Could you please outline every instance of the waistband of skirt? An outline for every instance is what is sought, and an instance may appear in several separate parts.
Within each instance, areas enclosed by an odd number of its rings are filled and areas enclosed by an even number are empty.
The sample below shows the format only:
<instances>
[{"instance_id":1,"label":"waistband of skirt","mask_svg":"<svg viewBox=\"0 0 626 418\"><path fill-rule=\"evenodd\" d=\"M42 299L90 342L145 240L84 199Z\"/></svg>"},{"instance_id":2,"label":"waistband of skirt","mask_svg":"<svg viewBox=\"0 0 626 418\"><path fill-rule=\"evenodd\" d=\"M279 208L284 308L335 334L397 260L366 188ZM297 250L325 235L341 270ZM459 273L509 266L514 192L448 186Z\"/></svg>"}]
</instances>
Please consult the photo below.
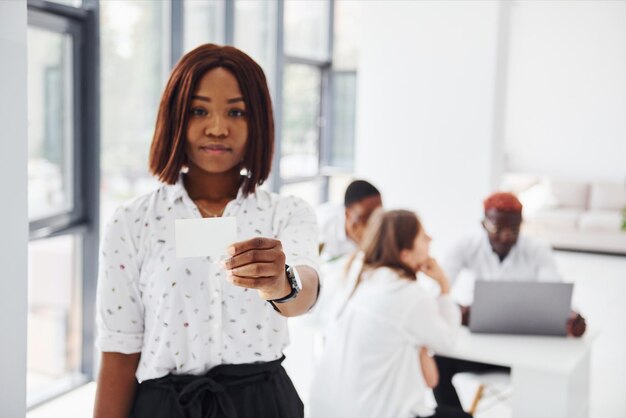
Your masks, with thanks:
<instances>
[{"instance_id":1,"label":"waistband of skirt","mask_svg":"<svg viewBox=\"0 0 626 418\"><path fill-rule=\"evenodd\" d=\"M160 378L147 380L141 383L141 386L157 387L164 388L171 388L175 389L183 387L196 380L202 378L208 378L227 386L231 386L258 380L264 376L270 377L282 369L281 365L285 358L285 355L280 358L272 361L266 362L235 364L222 364L214 367L206 373L202 375L182 374L178 375L174 374L169 374Z\"/></svg>"}]
</instances>

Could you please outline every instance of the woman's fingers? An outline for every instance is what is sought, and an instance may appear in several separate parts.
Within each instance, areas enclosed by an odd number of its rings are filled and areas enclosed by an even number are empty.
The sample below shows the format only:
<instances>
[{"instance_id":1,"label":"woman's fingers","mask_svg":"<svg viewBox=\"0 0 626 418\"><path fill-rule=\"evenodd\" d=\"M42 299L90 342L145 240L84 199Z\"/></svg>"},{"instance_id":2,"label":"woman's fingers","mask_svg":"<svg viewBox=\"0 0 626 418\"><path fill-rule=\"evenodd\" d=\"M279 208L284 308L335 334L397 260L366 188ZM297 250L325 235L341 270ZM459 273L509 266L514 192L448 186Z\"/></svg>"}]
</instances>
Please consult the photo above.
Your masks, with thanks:
<instances>
[{"instance_id":1,"label":"woman's fingers","mask_svg":"<svg viewBox=\"0 0 626 418\"><path fill-rule=\"evenodd\" d=\"M281 242L275 239L260 237L256 237L245 241L241 241L233 244L227 248L227 254L231 256L235 256L243 253L250 250L265 250L274 248L278 247L282 249Z\"/></svg>"},{"instance_id":2,"label":"woman's fingers","mask_svg":"<svg viewBox=\"0 0 626 418\"><path fill-rule=\"evenodd\" d=\"M278 276L282 273L284 273L284 264L281 266L276 263L272 262L260 262L258 263L253 263L244 265L240 267L233 268L230 272L232 275L237 276L249 278L272 277Z\"/></svg>"},{"instance_id":3,"label":"woman's fingers","mask_svg":"<svg viewBox=\"0 0 626 418\"><path fill-rule=\"evenodd\" d=\"M223 267L228 270L232 270L246 265L258 263L282 263L284 269L284 254L280 248L275 247L270 249L252 249L242 253L233 256L223 261Z\"/></svg>"},{"instance_id":4,"label":"woman's fingers","mask_svg":"<svg viewBox=\"0 0 626 418\"><path fill-rule=\"evenodd\" d=\"M259 237L235 243L226 250L231 257L223 262L223 266L228 272L228 280L237 286L259 290L263 298L270 299L277 297L283 297L287 292L289 285L285 273L285 255L282 249L282 243L278 240L267 238Z\"/></svg>"},{"instance_id":5,"label":"woman's fingers","mask_svg":"<svg viewBox=\"0 0 626 418\"><path fill-rule=\"evenodd\" d=\"M263 298L267 300L275 299L286 296L290 292L290 287L284 277L277 276L267 277L245 277L229 274L228 279L230 282L237 286L256 290L260 291Z\"/></svg>"}]
</instances>

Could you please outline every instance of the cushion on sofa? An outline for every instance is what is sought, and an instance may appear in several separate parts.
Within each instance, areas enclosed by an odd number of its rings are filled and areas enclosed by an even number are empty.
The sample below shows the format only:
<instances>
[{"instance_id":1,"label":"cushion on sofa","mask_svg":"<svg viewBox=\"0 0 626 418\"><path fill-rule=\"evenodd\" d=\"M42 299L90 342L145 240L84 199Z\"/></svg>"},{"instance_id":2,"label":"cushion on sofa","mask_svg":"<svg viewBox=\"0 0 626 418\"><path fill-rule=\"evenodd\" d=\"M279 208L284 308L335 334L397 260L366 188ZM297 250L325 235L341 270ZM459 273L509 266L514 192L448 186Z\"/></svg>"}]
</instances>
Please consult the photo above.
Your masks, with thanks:
<instances>
[{"instance_id":1,"label":"cushion on sofa","mask_svg":"<svg viewBox=\"0 0 626 418\"><path fill-rule=\"evenodd\" d=\"M554 179L547 179L546 181L550 193L559 207L570 208L574 208L587 209L587 201L589 194L589 186L587 183L574 181Z\"/></svg>"},{"instance_id":2,"label":"cushion on sofa","mask_svg":"<svg viewBox=\"0 0 626 418\"><path fill-rule=\"evenodd\" d=\"M578 226L579 219L583 211L582 209L566 208L548 208L539 210L530 217L527 218L528 223L531 223L534 229L543 228L559 230L576 229Z\"/></svg>"},{"instance_id":3,"label":"cushion on sofa","mask_svg":"<svg viewBox=\"0 0 626 418\"><path fill-rule=\"evenodd\" d=\"M596 231L619 232L621 228L621 222L622 220L620 211L594 210L596 211L587 211L580 216L579 225L580 229L586 231Z\"/></svg>"},{"instance_id":4,"label":"cushion on sofa","mask_svg":"<svg viewBox=\"0 0 626 418\"><path fill-rule=\"evenodd\" d=\"M620 211L626 207L626 184L618 182L600 182L592 184L590 192L590 201L589 208L592 210L613 210Z\"/></svg>"},{"instance_id":5,"label":"cushion on sofa","mask_svg":"<svg viewBox=\"0 0 626 418\"><path fill-rule=\"evenodd\" d=\"M523 213L525 217L529 216L533 216L540 210L548 208L558 208L558 203L551 193L546 183L538 183L518 194L517 196L523 205Z\"/></svg>"}]
</instances>

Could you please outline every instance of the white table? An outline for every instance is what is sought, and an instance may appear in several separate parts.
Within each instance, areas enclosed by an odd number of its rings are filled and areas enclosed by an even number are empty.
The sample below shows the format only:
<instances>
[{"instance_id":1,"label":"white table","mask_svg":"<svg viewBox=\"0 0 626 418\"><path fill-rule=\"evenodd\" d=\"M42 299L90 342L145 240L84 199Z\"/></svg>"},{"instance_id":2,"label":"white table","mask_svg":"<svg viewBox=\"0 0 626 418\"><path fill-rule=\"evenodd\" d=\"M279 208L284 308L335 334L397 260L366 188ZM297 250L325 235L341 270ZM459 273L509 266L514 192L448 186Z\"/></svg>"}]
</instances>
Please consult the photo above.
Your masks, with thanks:
<instances>
[{"instance_id":1,"label":"white table","mask_svg":"<svg viewBox=\"0 0 626 418\"><path fill-rule=\"evenodd\" d=\"M464 327L454 349L440 354L451 357L505 366L510 367L513 390L513 418L584 418L588 416L589 404L590 350L595 335L587 333L583 338L473 334Z\"/></svg>"}]
</instances>

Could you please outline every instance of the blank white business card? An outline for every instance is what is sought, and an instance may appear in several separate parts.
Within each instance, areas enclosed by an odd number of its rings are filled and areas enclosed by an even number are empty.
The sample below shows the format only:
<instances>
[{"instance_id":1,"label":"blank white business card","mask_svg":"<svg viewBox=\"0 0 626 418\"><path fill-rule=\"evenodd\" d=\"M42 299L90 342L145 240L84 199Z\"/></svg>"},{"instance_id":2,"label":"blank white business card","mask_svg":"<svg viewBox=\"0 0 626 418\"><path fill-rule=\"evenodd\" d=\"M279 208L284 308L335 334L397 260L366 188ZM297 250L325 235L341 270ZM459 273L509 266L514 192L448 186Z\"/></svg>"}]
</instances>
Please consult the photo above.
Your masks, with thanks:
<instances>
[{"instance_id":1,"label":"blank white business card","mask_svg":"<svg viewBox=\"0 0 626 418\"><path fill-rule=\"evenodd\" d=\"M208 256L215 257L219 257L226 254L226 248L236 242L236 217L218 217L214 218L175 219L175 229L176 257L180 258L193 257L203 257Z\"/></svg>"}]
</instances>

